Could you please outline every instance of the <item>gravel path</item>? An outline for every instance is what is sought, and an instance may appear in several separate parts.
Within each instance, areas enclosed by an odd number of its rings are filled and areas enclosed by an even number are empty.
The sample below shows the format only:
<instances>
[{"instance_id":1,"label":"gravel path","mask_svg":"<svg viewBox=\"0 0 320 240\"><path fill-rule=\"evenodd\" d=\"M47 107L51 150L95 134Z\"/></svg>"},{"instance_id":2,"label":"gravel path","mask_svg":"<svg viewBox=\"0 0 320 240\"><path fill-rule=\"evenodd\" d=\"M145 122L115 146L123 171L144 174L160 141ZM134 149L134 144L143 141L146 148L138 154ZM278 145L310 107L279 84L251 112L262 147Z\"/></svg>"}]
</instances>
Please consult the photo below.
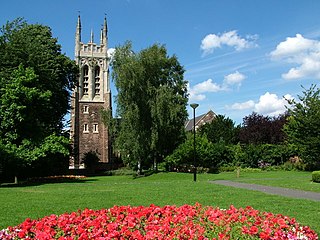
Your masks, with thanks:
<instances>
[{"instance_id":1,"label":"gravel path","mask_svg":"<svg viewBox=\"0 0 320 240\"><path fill-rule=\"evenodd\" d=\"M297 190L285 188L278 187L274 187L262 185L253 184L236 182L232 181L224 180L217 180L213 181L209 181L212 183L227 186L252 190L260 191L265 193L279 195L289 197L297 198L308 199L316 201L320 201L320 193L314 192Z\"/></svg>"}]
</instances>

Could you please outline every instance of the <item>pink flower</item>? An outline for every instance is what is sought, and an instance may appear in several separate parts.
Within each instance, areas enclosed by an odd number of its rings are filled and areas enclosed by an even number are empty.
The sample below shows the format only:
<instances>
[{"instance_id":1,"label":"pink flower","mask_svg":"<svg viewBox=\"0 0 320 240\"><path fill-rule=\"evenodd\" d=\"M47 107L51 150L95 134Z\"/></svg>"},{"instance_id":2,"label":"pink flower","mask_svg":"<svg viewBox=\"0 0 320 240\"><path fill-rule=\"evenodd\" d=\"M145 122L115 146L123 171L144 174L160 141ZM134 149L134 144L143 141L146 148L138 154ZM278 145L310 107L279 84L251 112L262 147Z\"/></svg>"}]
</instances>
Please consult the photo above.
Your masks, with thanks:
<instances>
[{"instance_id":1,"label":"pink flower","mask_svg":"<svg viewBox=\"0 0 320 240\"><path fill-rule=\"evenodd\" d=\"M315 232L306 226L300 226L295 219L280 215L275 215L271 213L261 212L250 207L236 209L233 205L227 211L209 206L204 207L197 203L194 206L190 205L184 205L179 207L173 206L166 206L162 207L151 205L148 207L114 206L113 208L97 210L86 209L71 213L66 213L59 216L55 215L51 215L38 220L27 219L19 225L0 231L1 238L6 240L13 239L34 239L45 240L49 239L68 240L76 239L83 240L96 239L100 240L119 239L151 239L167 240L172 239L197 239L201 240L214 239L235 239L250 238L251 236L258 237L262 239L300 239L302 235L306 239L318 240L318 237Z\"/></svg>"}]
</instances>

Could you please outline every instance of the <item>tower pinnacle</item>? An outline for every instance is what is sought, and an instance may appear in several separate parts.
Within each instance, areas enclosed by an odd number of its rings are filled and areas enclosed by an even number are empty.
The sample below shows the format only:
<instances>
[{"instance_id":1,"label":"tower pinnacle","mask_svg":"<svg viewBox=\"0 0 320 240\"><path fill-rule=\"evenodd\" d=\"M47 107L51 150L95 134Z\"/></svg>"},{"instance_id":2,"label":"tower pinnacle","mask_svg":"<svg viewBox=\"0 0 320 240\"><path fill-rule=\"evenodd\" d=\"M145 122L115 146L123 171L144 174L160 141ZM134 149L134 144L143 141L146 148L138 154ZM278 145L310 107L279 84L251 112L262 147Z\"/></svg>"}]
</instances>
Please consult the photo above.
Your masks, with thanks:
<instances>
[{"instance_id":1,"label":"tower pinnacle","mask_svg":"<svg viewBox=\"0 0 320 240\"><path fill-rule=\"evenodd\" d=\"M94 41L94 36L93 29L91 29L91 33L90 42L93 43Z\"/></svg>"},{"instance_id":2,"label":"tower pinnacle","mask_svg":"<svg viewBox=\"0 0 320 240\"><path fill-rule=\"evenodd\" d=\"M107 36L107 19L105 14L104 19L104 28L103 29L105 37Z\"/></svg>"},{"instance_id":3,"label":"tower pinnacle","mask_svg":"<svg viewBox=\"0 0 320 240\"><path fill-rule=\"evenodd\" d=\"M81 25L80 12L78 16L76 31L75 40L75 55L78 56L79 54L80 49L81 35Z\"/></svg>"},{"instance_id":4,"label":"tower pinnacle","mask_svg":"<svg viewBox=\"0 0 320 240\"><path fill-rule=\"evenodd\" d=\"M106 13L104 17L104 22L102 31L102 35L103 45L104 45L103 47L105 52L107 52L108 39L107 30L108 32L107 23Z\"/></svg>"}]
</instances>

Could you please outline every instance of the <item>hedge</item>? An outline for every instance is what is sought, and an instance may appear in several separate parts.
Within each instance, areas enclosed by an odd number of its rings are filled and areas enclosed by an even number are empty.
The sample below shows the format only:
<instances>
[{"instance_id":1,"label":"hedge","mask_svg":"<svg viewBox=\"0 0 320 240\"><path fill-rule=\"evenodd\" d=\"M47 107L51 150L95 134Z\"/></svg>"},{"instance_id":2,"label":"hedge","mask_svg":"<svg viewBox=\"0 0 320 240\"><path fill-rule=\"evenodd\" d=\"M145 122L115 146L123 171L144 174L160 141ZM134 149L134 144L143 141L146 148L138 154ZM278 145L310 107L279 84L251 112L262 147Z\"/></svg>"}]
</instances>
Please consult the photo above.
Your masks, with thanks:
<instances>
[{"instance_id":1,"label":"hedge","mask_svg":"<svg viewBox=\"0 0 320 240\"><path fill-rule=\"evenodd\" d=\"M312 181L315 182L320 183L320 171L313 171L312 174Z\"/></svg>"}]
</instances>

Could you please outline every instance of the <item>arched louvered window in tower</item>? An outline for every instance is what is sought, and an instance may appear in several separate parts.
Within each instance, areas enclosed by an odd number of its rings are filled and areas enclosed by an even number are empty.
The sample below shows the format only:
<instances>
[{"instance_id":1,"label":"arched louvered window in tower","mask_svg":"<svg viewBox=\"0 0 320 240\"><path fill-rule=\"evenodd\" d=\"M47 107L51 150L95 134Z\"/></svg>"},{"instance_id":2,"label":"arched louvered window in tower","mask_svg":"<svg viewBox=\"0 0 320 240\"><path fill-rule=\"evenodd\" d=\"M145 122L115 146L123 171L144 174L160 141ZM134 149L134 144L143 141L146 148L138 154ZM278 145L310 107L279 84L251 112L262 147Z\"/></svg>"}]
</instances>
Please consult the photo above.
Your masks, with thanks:
<instances>
[{"instance_id":1,"label":"arched louvered window in tower","mask_svg":"<svg viewBox=\"0 0 320 240\"><path fill-rule=\"evenodd\" d=\"M82 84L83 88L83 95L88 95L89 83L89 69L87 65L86 64L83 68L83 86Z\"/></svg>"},{"instance_id":2,"label":"arched louvered window in tower","mask_svg":"<svg viewBox=\"0 0 320 240\"><path fill-rule=\"evenodd\" d=\"M94 72L94 91L95 95L100 95L100 67L98 66L96 66Z\"/></svg>"}]
</instances>

